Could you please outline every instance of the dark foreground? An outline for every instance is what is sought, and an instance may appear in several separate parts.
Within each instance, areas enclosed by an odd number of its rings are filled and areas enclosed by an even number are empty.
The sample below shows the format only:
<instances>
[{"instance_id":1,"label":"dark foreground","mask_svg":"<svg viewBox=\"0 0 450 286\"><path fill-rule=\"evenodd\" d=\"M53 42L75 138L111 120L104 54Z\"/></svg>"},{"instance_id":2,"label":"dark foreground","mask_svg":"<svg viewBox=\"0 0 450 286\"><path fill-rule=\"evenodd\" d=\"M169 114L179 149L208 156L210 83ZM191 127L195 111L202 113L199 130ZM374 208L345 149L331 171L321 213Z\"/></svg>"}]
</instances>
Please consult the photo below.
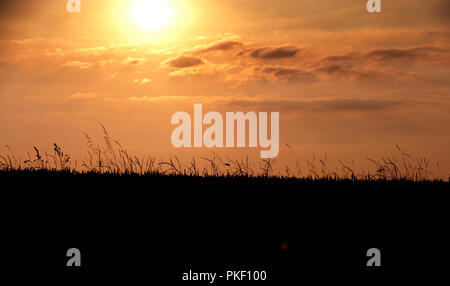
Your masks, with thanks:
<instances>
[{"instance_id":1,"label":"dark foreground","mask_svg":"<svg viewBox=\"0 0 450 286\"><path fill-rule=\"evenodd\" d=\"M142 176L76 175L65 173L0 171L2 223L2 261L7 263L2 272L19 280L43 280L64 285L74 281L83 284L118 282L127 284L168 285L178 284L209 285L257 284L266 285L299 285L311 280L320 285L324 282L353 282L364 285L374 282L386 283L422 279L429 282L435 279L448 280L449 234L448 183L372 182L291 180L258 178L205 178L181 176ZM226 277L228 271L266 271L268 280L248 282L249 277ZM216 273L216 281L183 281L183 273ZM68 267L66 253L69 248L78 248L81 252L81 267ZM367 267L367 251L370 247L381 250L381 267Z\"/></svg>"}]
</instances>

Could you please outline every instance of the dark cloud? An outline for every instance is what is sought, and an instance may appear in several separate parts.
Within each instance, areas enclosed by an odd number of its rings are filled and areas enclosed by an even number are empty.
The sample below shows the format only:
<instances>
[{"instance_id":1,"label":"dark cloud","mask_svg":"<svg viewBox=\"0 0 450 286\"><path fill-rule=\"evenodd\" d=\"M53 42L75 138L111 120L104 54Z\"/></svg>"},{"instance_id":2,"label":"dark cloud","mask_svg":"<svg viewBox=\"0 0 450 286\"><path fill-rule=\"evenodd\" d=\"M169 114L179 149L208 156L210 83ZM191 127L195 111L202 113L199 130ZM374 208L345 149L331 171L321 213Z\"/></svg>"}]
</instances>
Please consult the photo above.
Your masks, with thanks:
<instances>
[{"instance_id":1,"label":"dark cloud","mask_svg":"<svg viewBox=\"0 0 450 286\"><path fill-rule=\"evenodd\" d=\"M315 103L315 107L327 111L375 111L388 109L399 105L403 103L403 102L396 100L387 100L365 99L335 99L333 100L323 100Z\"/></svg>"},{"instance_id":2,"label":"dark cloud","mask_svg":"<svg viewBox=\"0 0 450 286\"><path fill-rule=\"evenodd\" d=\"M298 48L290 46L284 46L286 47L268 48L259 48L254 50L250 52L250 56L255 58L268 59L290 58L294 57L298 52L299 50Z\"/></svg>"},{"instance_id":3,"label":"dark cloud","mask_svg":"<svg viewBox=\"0 0 450 286\"><path fill-rule=\"evenodd\" d=\"M296 56L300 49L296 47L291 46L271 47L267 47L247 48L243 42L235 40L220 40L222 41L215 42L205 46L201 46L194 49L193 53L203 53L217 51L237 51L236 55L239 56L247 55L254 58L269 59L291 58Z\"/></svg>"},{"instance_id":4,"label":"dark cloud","mask_svg":"<svg viewBox=\"0 0 450 286\"><path fill-rule=\"evenodd\" d=\"M331 64L326 64L319 68L315 70L315 72L322 73L332 77L341 77L353 79L364 80L377 80L384 79L389 76L380 72L376 70L368 71L354 68L351 64L343 64L333 63Z\"/></svg>"},{"instance_id":5,"label":"dark cloud","mask_svg":"<svg viewBox=\"0 0 450 286\"><path fill-rule=\"evenodd\" d=\"M179 56L179 57L167 60L164 63L176 68L186 68L199 65L204 64L204 60L198 57L192 56Z\"/></svg>"},{"instance_id":6,"label":"dark cloud","mask_svg":"<svg viewBox=\"0 0 450 286\"><path fill-rule=\"evenodd\" d=\"M376 49L368 52L364 55L377 60L400 60L404 59L407 60L411 60L426 57L434 53L442 52L441 48L433 47L414 47L416 48L398 49Z\"/></svg>"},{"instance_id":7,"label":"dark cloud","mask_svg":"<svg viewBox=\"0 0 450 286\"><path fill-rule=\"evenodd\" d=\"M125 64L135 66L141 65L147 61L143 58L134 58L128 57L130 58L126 58L124 61Z\"/></svg>"},{"instance_id":8,"label":"dark cloud","mask_svg":"<svg viewBox=\"0 0 450 286\"><path fill-rule=\"evenodd\" d=\"M347 65L333 64L329 64L331 65L326 65L316 70L319 72L325 73L329 75L347 75L352 73L351 66Z\"/></svg>"},{"instance_id":9,"label":"dark cloud","mask_svg":"<svg viewBox=\"0 0 450 286\"><path fill-rule=\"evenodd\" d=\"M356 53L351 53L344 55L340 55L328 56L322 59L322 61L333 62L344 62L353 60L359 55Z\"/></svg>"},{"instance_id":10,"label":"dark cloud","mask_svg":"<svg viewBox=\"0 0 450 286\"><path fill-rule=\"evenodd\" d=\"M353 112L362 111L360 112L381 111L391 109L407 103L406 101L396 100L363 99L341 99L338 98L334 99L306 100L267 100L263 102L257 102L253 100L237 100L228 102L229 106L249 107L253 107L265 109L269 108L273 110L295 111L312 112L328 112L355 111Z\"/></svg>"},{"instance_id":11,"label":"dark cloud","mask_svg":"<svg viewBox=\"0 0 450 286\"><path fill-rule=\"evenodd\" d=\"M317 80L316 76L312 73L293 67L275 66L256 66L252 67L251 71L248 75L249 80L253 80L255 79L262 80L269 79L288 82L295 82L308 83L313 82Z\"/></svg>"},{"instance_id":12,"label":"dark cloud","mask_svg":"<svg viewBox=\"0 0 450 286\"><path fill-rule=\"evenodd\" d=\"M271 74L280 80L296 81L309 82L316 80L316 78L313 74L296 68L286 67L269 66L265 66L262 68L262 72L267 74Z\"/></svg>"},{"instance_id":13,"label":"dark cloud","mask_svg":"<svg viewBox=\"0 0 450 286\"><path fill-rule=\"evenodd\" d=\"M233 50L237 48L241 48L244 44L242 42L230 40L224 40L222 41L216 42L209 45L198 50L196 51L199 53L209 52L214 51L226 51Z\"/></svg>"},{"instance_id":14,"label":"dark cloud","mask_svg":"<svg viewBox=\"0 0 450 286\"><path fill-rule=\"evenodd\" d=\"M337 66L335 65L347 65L359 63L360 64L368 60L373 61L393 61L406 60L404 61L431 58L434 56L437 58L450 51L434 46L423 46L421 47L399 48L383 48L373 49L366 52L360 53L355 52L342 55L333 55L322 58L321 62L323 63L330 64L329 71L338 71L338 69L342 70L342 66Z\"/></svg>"},{"instance_id":15,"label":"dark cloud","mask_svg":"<svg viewBox=\"0 0 450 286\"><path fill-rule=\"evenodd\" d=\"M313 64L315 73L318 73L333 77L344 77L361 80L384 80L398 75L398 73L388 73L389 71L383 67L385 63L389 62L405 64L420 62L426 62L448 60L448 50L435 46L424 46L422 47L398 48L381 48L373 49L363 52L354 52L341 55L333 55L324 57ZM399 72L404 73L400 69Z\"/></svg>"}]
</instances>

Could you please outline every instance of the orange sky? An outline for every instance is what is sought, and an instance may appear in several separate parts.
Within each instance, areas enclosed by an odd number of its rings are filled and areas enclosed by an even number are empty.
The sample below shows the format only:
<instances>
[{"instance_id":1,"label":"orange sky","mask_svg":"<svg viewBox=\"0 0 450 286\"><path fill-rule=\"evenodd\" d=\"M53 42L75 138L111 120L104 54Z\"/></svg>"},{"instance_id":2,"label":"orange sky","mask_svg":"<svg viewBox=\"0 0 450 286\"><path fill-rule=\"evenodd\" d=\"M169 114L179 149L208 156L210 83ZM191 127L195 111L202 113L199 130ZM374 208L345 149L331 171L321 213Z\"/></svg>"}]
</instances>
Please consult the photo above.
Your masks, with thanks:
<instances>
[{"instance_id":1,"label":"orange sky","mask_svg":"<svg viewBox=\"0 0 450 286\"><path fill-rule=\"evenodd\" d=\"M296 164L284 143L290 144L301 160L310 159L313 152L334 162L339 158L346 162L353 160L364 166L368 159L396 154L395 143L413 155L421 155L440 162L442 176L450 172L450 3L444 0L412 0L382 1L382 13L369 14L365 9L366 0L258 0L166 0L173 14L168 26L151 31L138 25L132 15L132 7L136 1L82 0L82 13L67 13L65 1L0 0L0 153L4 152L6 143L19 155L32 150L33 145L50 151L54 141L75 158L82 158L87 149L83 131L101 140L100 121L121 144L134 153L161 156L179 155L183 158L218 150L178 149L171 146L170 135L175 126L170 124L171 115L178 111L193 112L194 103L202 103L204 111L280 112L280 143L279 166ZM249 156L256 159L260 148L239 150L227 149L219 151L234 157Z\"/></svg>"}]
</instances>

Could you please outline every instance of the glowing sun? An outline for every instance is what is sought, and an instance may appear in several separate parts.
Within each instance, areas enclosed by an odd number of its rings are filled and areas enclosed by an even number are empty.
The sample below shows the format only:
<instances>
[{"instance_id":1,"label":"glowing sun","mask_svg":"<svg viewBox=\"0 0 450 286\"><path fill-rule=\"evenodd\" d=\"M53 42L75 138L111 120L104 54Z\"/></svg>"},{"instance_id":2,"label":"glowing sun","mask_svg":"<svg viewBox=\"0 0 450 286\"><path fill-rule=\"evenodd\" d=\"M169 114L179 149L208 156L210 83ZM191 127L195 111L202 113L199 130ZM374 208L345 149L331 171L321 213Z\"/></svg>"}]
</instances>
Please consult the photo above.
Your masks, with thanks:
<instances>
[{"instance_id":1,"label":"glowing sun","mask_svg":"<svg viewBox=\"0 0 450 286\"><path fill-rule=\"evenodd\" d=\"M168 25L172 18L172 10L170 6L166 0L138 0L133 7L132 12L132 16L137 25L143 28L150 30L156 30L164 27Z\"/></svg>"}]
</instances>

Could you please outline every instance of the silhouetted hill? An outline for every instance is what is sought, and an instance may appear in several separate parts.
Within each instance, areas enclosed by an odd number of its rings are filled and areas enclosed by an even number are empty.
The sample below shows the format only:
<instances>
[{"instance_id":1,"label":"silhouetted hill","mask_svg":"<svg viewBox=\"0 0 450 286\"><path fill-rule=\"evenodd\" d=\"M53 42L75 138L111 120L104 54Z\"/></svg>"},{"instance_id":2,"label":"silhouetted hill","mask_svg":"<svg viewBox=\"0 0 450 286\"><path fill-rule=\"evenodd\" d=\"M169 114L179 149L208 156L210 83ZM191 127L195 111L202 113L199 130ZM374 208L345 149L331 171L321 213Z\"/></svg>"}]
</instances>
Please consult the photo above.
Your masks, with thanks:
<instances>
[{"instance_id":1,"label":"silhouetted hill","mask_svg":"<svg viewBox=\"0 0 450 286\"><path fill-rule=\"evenodd\" d=\"M444 247L449 239L446 229L448 183L440 181L415 182L402 180L396 181L322 180L267 177L229 176L207 177L153 174L143 175L123 175L87 173L83 174L66 171L18 170L12 171L0 171L2 186L3 218L6 218L7 252L17 263L8 265L14 269L34 269L40 275L67 277L97 281L123 280L128 281L146 281L163 280L168 283L181 282L182 273L190 270L204 272L210 271L223 272L227 270L266 270L270 281L299 283L308 277L319 281L326 280L355 279L363 283L369 279L386 279L386 274L401 277L409 273L423 274L445 268L449 264L441 264L449 248ZM75 270L65 267L67 249L73 247L80 248L84 263L80 269ZM373 247L381 249L382 268L366 268L366 251ZM258 281L269 286L274 283Z\"/></svg>"}]
</instances>

